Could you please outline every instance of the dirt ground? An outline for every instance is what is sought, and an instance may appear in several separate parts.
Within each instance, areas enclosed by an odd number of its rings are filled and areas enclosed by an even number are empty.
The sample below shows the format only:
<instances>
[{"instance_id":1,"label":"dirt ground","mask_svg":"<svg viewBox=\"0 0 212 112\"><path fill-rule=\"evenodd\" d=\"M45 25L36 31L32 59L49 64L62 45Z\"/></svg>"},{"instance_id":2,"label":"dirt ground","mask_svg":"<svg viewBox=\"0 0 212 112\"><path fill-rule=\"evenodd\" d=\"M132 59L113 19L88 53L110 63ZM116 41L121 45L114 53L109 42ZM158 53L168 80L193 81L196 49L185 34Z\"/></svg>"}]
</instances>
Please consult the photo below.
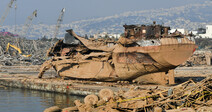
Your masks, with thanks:
<instances>
[{"instance_id":1,"label":"dirt ground","mask_svg":"<svg viewBox=\"0 0 212 112\"><path fill-rule=\"evenodd\" d=\"M187 81L188 79L192 79L197 82L200 81L209 75L211 75L212 73L212 66L200 66L196 67L179 67L175 69L175 80L177 84Z\"/></svg>"},{"instance_id":2,"label":"dirt ground","mask_svg":"<svg viewBox=\"0 0 212 112\"><path fill-rule=\"evenodd\" d=\"M190 79L192 79L197 82L202 80L203 79L208 75L212 74L212 66L207 66L203 65L205 66L188 67L179 67L174 70L175 76L175 80L176 84L179 84L186 81ZM0 73L15 74L21 74L37 76L37 75L39 72L40 66L38 65L34 65L30 66L0 66ZM55 71L54 69L50 69L45 73L44 77L55 77L57 76Z\"/></svg>"}]
</instances>

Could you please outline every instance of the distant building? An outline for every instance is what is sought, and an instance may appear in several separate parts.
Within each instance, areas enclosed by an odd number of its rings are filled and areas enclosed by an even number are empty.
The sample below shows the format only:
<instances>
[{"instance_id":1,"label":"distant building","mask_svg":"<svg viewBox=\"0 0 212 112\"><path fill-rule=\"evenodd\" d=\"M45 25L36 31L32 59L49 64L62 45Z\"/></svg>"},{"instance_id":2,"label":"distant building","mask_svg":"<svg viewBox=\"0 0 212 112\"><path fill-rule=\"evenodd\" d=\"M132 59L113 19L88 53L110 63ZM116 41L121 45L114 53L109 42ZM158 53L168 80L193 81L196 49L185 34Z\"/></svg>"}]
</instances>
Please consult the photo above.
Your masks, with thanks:
<instances>
[{"instance_id":1,"label":"distant building","mask_svg":"<svg viewBox=\"0 0 212 112\"><path fill-rule=\"evenodd\" d=\"M198 31L192 30L194 31L189 31L189 34L197 35L198 33Z\"/></svg>"},{"instance_id":2,"label":"distant building","mask_svg":"<svg viewBox=\"0 0 212 112\"><path fill-rule=\"evenodd\" d=\"M204 30L202 34L201 32L199 33L198 31L198 37L201 38L212 38L212 25L206 25L206 30L204 34Z\"/></svg>"},{"instance_id":3,"label":"distant building","mask_svg":"<svg viewBox=\"0 0 212 112\"><path fill-rule=\"evenodd\" d=\"M117 39L122 35L120 34L108 34L110 38L114 38Z\"/></svg>"},{"instance_id":4,"label":"distant building","mask_svg":"<svg viewBox=\"0 0 212 112\"><path fill-rule=\"evenodd\" d=\"M3 30L1 31L0 32L0 36L5 36L18 37L18 35L16 34L14 34L10 32L5 32L7 31Z\"/></svg>"},{"instance_id":5,"label":"distant building","mask_svg":"<svg viewBox=\"0 0 212 112\"><path fill-rule=\"evenodd\" d=\"M206 33L206 29L204 28L198 28L197 33L198 34L205 34Z\"/></svg>"},{"instance_id":6,"label":"distant building","mask_svg":"<svg viewBox=\"0 0 212 112\"><path fill-rule=\"evenodd\" d=\"M106 32L101 32L103 33L94 34L94 37L95 39L107 37L112 38L118 39L119 38L121 34L109 34Z\"/></svg>"},{"instance_id":7,"label":"distant building","mask_svg":"<svg viewBox=\"0 0 212 112\"><path fill-rule=\"evenodd\" d=\"M94 38L96 39L99 38L98 34L94 34L93 37Z\"/></svg>"},{"instance_id":8,"label":"distant building","mask_svg":"<svg viewBox=\"0 0 212 112\"><path fill-rule=\"evenodd\" d=\"M176 30L182 33L183 34L187 33L186 32L186 30L184 29L172 29L168 32L170 33L174 33Z\"/></svg>"}]
</instances>

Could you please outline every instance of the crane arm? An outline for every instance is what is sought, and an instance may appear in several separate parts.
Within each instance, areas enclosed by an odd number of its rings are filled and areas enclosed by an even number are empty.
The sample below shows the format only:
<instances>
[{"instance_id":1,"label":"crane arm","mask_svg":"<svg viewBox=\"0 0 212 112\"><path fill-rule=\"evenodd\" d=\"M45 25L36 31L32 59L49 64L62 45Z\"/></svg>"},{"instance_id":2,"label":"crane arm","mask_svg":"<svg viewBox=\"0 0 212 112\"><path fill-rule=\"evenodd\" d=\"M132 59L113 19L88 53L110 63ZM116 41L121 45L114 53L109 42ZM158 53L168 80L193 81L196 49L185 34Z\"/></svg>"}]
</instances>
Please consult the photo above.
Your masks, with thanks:
<instances>
[{"instance_id":1,"label":"crane arm","mask_svg":"<svg viewBox=\"0 0 212 112\"><path fill-rule=\"evenodd\" d=\"M57 37L60 26L63 20L65 9L64 7L61 11L59 18L58 17L56 28L54 34L54 38L56 38Z\"/></svg>"},{"instance_id":2,"label":"crane arm","mask_svg":"<svg viewBox=\"0 0 212 112\"><path fill-rule=\"evenodd\" d=\"M11 0L7 7L0 20L0 25L1 27L6 18L9 12L11 7L12 7L12 5L15 0Z\"/></svg>"},{"instance_id":3,"label":"crane arm","mask_svg":"<svg viewBox=\"0 0 212 112\"><path fill-rule=\"evenodd\" d=\"M11 47L17 50L21 56L26 57L31 57L33 55L23 55L21 49L15 46L10 44L9 42L7 45L6 52L8 52L9 48L10 47Z\"/></svg>"},{"instance_id":4,"label":"crane arm","mask_svg":"<svg viewBox=\"0 0 212 112\"><path fill-rule=\"evenodd\" d=\"M18 51L20 55L21 53L22 55L22 53L21 49L13 45L9 45Z\"/></svg>"},{"instance_id":5,"label":"crane arm","mask_svg":"<svg viewBox=\"0 0 212 112\"><path fill-rule=\"evenodd\" d=\"M28 16L28 17L25 23L23 28L22 33L22 34L20 35L25 36L28 31L28 30L32 23L33 18L36 17L37 17L37 10L33 11L33 12L31 16Z\"/></svg>"},{"instance_id":6,"label":"crane arm","mask_svg":"<svg viewBox=\"0 0 212 112\"><path fill-rule=\"evenodd\" d=\"M10 46L11 47L15 49L20 53L18 54L22 54L22 53L21 49L15 46L10 44L9 42L7 45L6 52L8 52Z\"/></svg>"}]
</instances>

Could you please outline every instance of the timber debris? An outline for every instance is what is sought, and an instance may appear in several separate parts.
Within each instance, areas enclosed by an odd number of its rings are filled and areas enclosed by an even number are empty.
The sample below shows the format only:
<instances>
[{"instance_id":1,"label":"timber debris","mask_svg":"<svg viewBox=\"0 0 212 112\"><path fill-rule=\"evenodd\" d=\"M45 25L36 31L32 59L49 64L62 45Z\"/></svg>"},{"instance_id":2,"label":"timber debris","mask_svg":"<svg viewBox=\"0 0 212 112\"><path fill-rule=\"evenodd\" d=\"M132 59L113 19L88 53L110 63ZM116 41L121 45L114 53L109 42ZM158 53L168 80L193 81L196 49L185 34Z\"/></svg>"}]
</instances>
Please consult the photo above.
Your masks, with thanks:
<instances>
[{"instance_id":1,"label":"timber debris","mask_svg":"<svg viewBox=\"0 0 212 112\"><path fill-rule=\"evenodd\" d=\"M212 75L209 75L208 77L201 81L197 83L196 83L192 80L187 81L181 84L165 89L161 89L161 90L157 88L153 89L145 89L133 88L126 92L121 90L117 92L113 92L112 90L108 89L103 89L100 91L98 96L94 95L89 95L84 98L84 103L82 103L78 100L75 101L75 107L64 108L62 112L80 111L78 112L136 112L160 112L164 111L169 112L178 112L183 111L188 112L203 111L208 112L212 110Z\"/></svg>"}]
</instances>

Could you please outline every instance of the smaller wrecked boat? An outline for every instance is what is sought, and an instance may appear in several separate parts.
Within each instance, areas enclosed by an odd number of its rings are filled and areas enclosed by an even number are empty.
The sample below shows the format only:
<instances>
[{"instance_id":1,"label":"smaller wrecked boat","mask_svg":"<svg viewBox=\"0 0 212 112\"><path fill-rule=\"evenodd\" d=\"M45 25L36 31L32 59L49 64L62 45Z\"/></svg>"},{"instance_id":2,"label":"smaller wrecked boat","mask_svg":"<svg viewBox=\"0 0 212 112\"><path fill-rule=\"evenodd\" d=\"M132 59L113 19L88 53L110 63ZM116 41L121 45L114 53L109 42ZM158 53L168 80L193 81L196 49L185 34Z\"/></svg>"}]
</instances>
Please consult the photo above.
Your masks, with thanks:
<instances>
[{"instance_id":1,"label":"smaller wrecked boat","mask_svg":"<svg viewBox=\"0 0 212 112\"><path fill-rule=\"evenodd\" d=\"M77 79L84 79L106 81L112 81L125 80L130 81L147 74L159 72L167 72L172 69L176 68L179 65L184 62L192 55L196 48L194 38L190 35L184 35L177 31L171 34L168 33L170 27L159 25L154 22L152 25L123 25L125 29L124 35L120 37L118 41L115 41L111 39L87 39L76 34L75 34L73 30L68 30L63 40L59 40L53 47L51 47L47 53L48 56L53 56L51 60L46 61L41 67L38 77L41 79L45 71L52 67L56 70L57 74L62 77L67 77Z\"/></svg>"}]
</instances>

